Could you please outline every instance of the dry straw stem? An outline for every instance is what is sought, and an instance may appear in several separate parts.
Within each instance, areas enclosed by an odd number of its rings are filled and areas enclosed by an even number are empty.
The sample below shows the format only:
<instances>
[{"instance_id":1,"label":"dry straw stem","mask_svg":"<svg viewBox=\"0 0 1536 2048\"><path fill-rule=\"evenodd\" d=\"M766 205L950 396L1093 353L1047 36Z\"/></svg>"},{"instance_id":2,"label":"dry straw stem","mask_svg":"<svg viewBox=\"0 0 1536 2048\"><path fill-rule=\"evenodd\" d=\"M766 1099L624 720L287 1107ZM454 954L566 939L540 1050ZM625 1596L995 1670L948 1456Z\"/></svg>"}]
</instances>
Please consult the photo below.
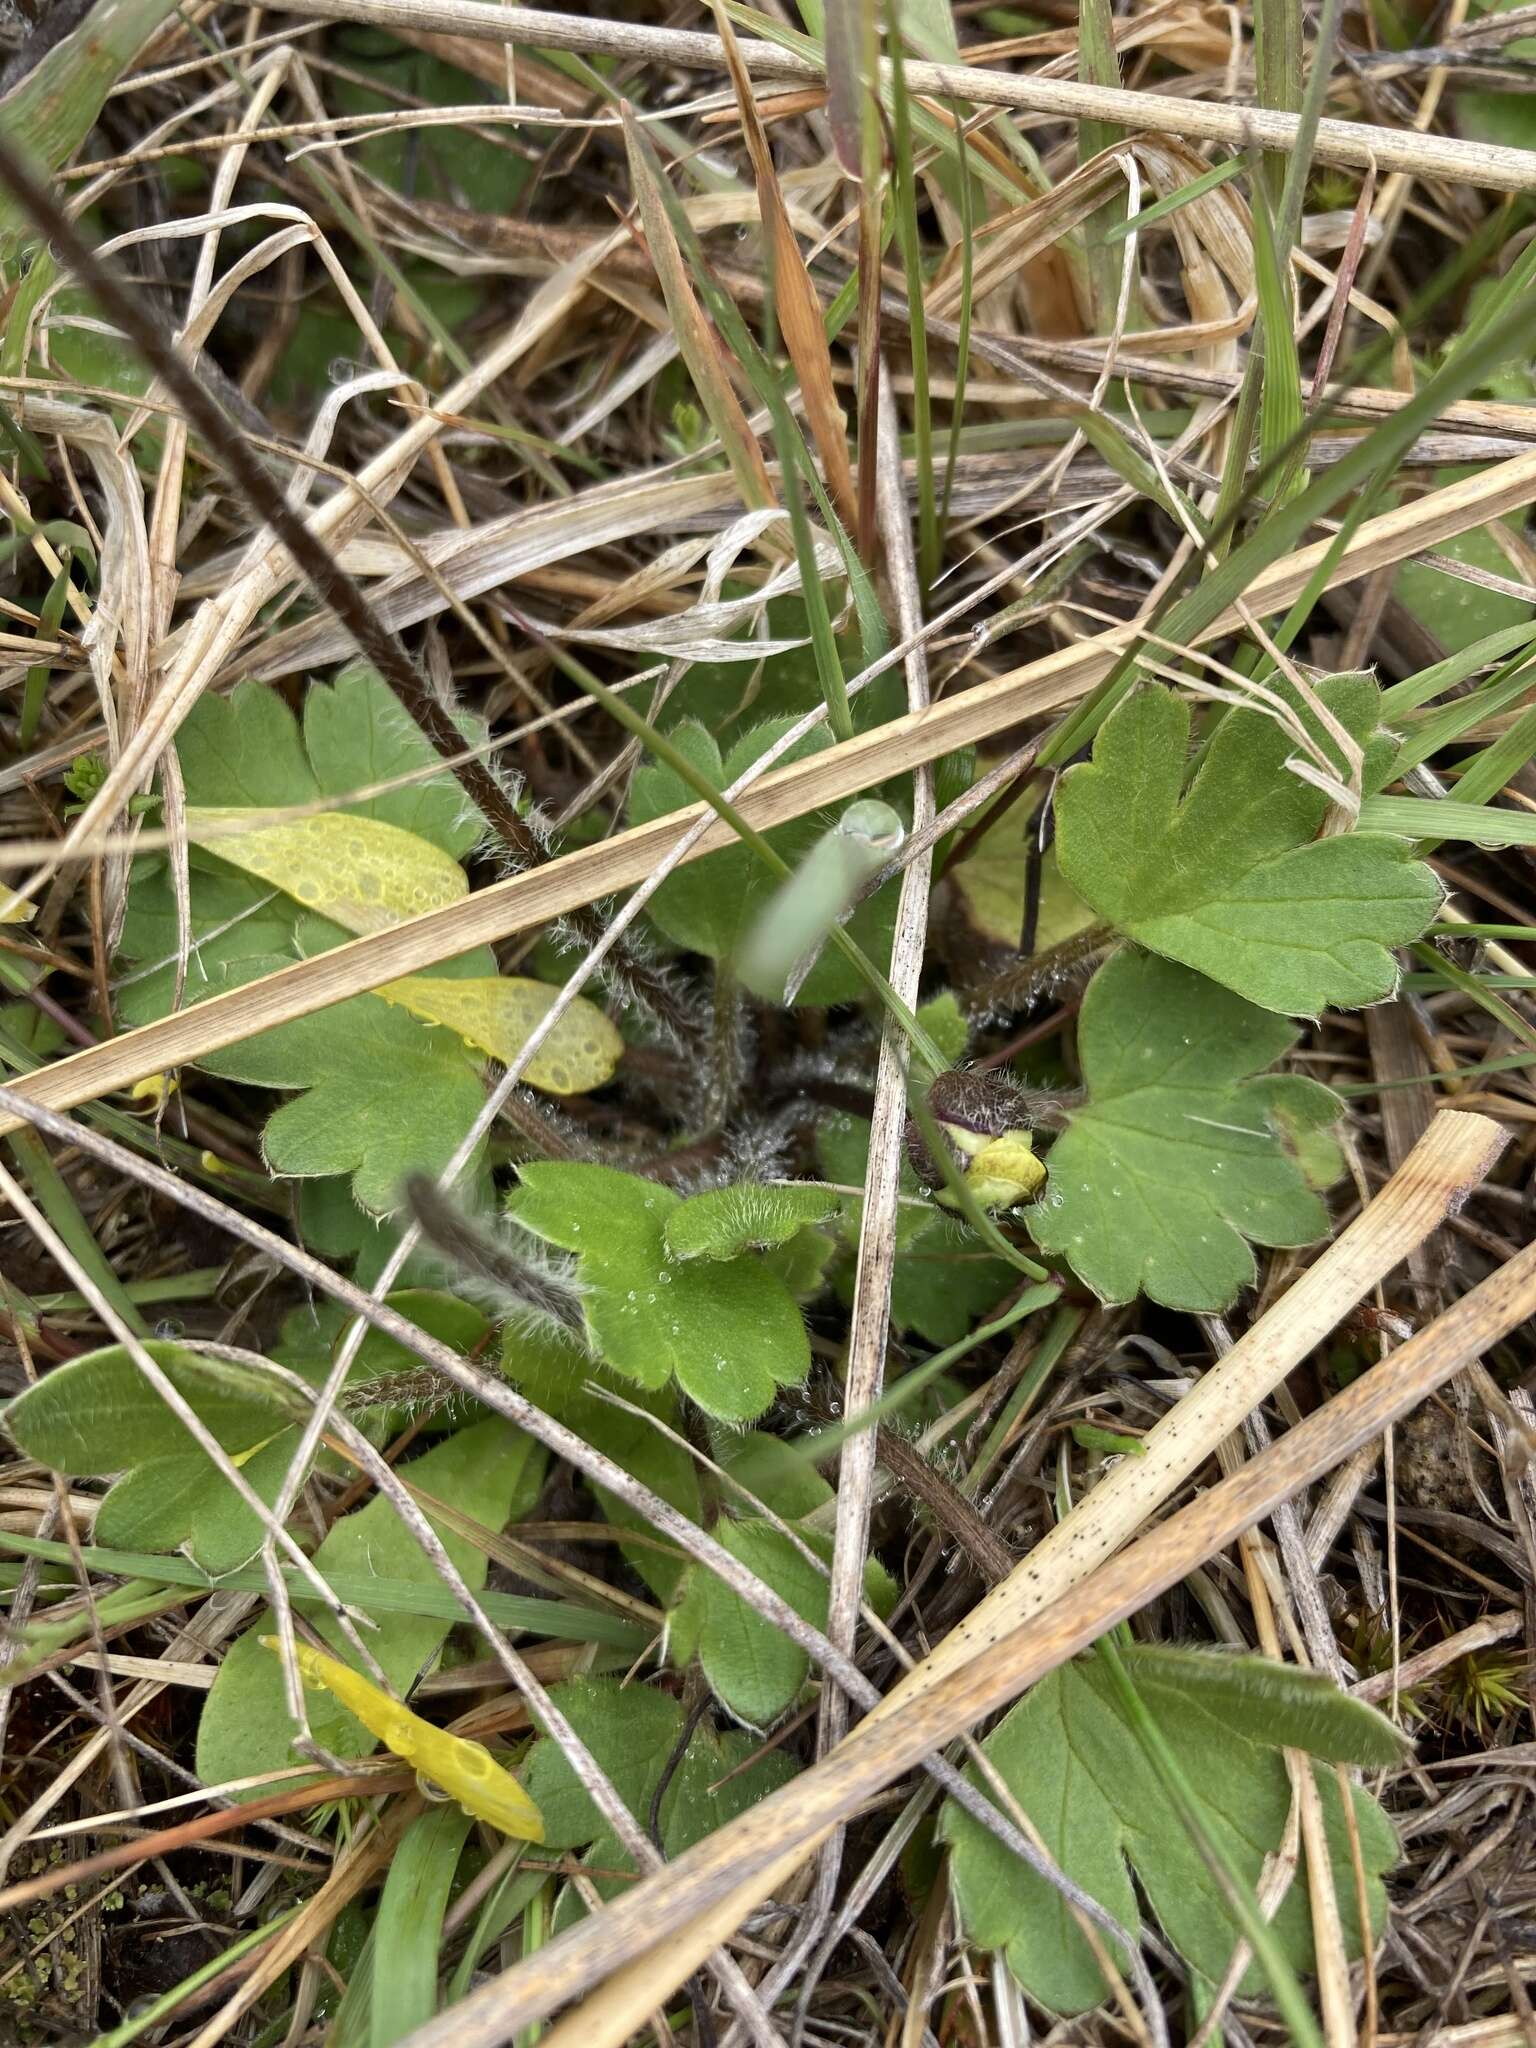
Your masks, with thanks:
<instances>
[{"instance_id":1,"label":"dry straw stem","mask_svg":"<svg viewBox=\"0 0 1536 2048\"><path fill-rule=\"evenodd\" d=\"M538 925L645 880L707 814L696 804L492 886L446 908L350 943L53 1064L14 1085L22 1099L57 1109L74 1107L381 984ZM740 811L760 830L783 823L1079 699L1106 676L1135 635L1123 627L1066 647L775 773L739 797ZM1329 588L1349 582L1529 503L1536 490L1536 453L1531 451L1362 524L1329 574ZM1244 607L1259 617L1284 608L1298 596L1334 543L1325 538L1262 570L1245 591ZM716 819L682 857L690 860L735 841L731 829ZM1234 608L1220 615L1200 637L1202 643L1242 629ZM19 1127L17 1119L0 1113L0 1135Z\"/></svg>"},{"instance_id":2,"label":"dry straw stem","mask_svg":"<svg viewBox=\"0 0 1536 2048\"><path fill-rule=\"evenodd\" d=\"M486 2048L563 2006L602 1976L612 1978L545 2037L545 2048L619 2048L647 2009L785 1879L828 1832L930 1754L973 1726L1162 1593L1415 1406L1536 1311L1536 1251L1534 1244L1274 1445L1074 1586L1053 1585L1042 1611L925 1689L905 1690L900 1711L872 1714L826 1759L595 1916L407 2038L411 2048ZM1386 1270L1385 1252L1396 1260L1460 1202L1498 1154L1504 1135L1486 1119L1448 1113L1393 1180L1405 1179L1383 1229L1369 1218L1388 1199L1386 1190L1345 1237L1385 1237L1382 1253L1335 1277L1326 1330L1349 1305L1344 1289L1351 1277L1367 1287ZM1249 1334L1254 1337L1285 1315L1284 1299ZM1315 1342L1315 1318L1292 1339Z\"/></svg>"},{"instance_id":3,"label":"dry straw stem","mask_svg":"<svg viewBox=\"0 0 1536 2048\"><path fill-rule=\"evenodd\" d=\"M1031 74L1001 73L961 64L908 61L903 65L908 90L914 94L1005 107L1049 118L1106 121L1192 139L1289 153L1298 145L1299 117L1272 110L1233 107L1120 88L1098 87ZM628 58L660 66L721 71L727 67L720 39L712 34L581 18L537 9L505 9L486 0L309 0L304 12L314 17L363 21L400 34L445 33L477 40ZM1311 155L1317 162L1396 171L1505 191L1536 190L1536 152L1336 120L1318 122ZM823 82L825 67L809 58L758 39L739 42L742 61L751 77Z\"/></svg>"}]
</instances>

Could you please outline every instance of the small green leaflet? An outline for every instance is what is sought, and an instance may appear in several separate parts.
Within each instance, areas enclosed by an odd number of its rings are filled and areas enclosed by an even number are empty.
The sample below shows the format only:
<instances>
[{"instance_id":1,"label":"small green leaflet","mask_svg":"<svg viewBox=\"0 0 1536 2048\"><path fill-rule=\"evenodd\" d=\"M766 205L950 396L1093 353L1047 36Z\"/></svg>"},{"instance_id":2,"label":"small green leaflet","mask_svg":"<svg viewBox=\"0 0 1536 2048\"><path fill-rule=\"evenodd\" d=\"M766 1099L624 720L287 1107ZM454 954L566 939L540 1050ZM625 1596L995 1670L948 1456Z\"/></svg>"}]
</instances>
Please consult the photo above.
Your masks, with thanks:
<instances>
[{"instance_id":1,"label":"small green leaflet","mask_svg":"<svg viewBox=\"0 0 1536 2048\"><path fill-rule=\"evenodd\" d=\"M829 1191L813 1186L736 1183L687 1198L666 1218L665 1235L668 1252L676 1259L733 1259L749 1249L787 1244L802 1227L817 1225L837 1210L837 1197Z\"/></svg>"},{"instance_id":2,"label":"small green leaflet","mask_svg":"<svg viewBox=\"0 0 1536 2048\"><path fill-rule=\"evenodd\" d=\"M1131 1931L1140 1925L1137 1880L1167 1938L1190 1965L1213 1982L1220 1980L1237 1939L1220 1891L1117 1705L1100 1660L1090 1657L1062 1667L1037 1684L984 1744L985 1754L1038 1829L1056 1862ZM1251 1886L1285 1831L1292 1790L1277 1743L1324 1744L1329 1755L1396 1762L1403 1750L1388 1722L1315 1678L1255 1659L1154 1649L1123 1652L1144 1699L1201 1798L1204 1824ZM954 1894L969 1939L1003 1951L1019 1983L1053 2012L1070 2015L1096 2007L1108 1994L1102 1975L1070 1912L1051 1888L963 1812L947 1804L941 1828L950 1845ZM1316 1772L1347 1943L1358 1954L1360 1943L1352 1854L1335 1774ZM1357 1789L1352 1799L1374 1925L1386 1912L1381 1875L1397 1858L1396 1838L1379 1804ZM1299 1873L1272 1924L1286 1954L1302 1972L1313 1962L1306 1878ZM1243 1989L1262 1990L1262 1979L1251 1969Z\"/></svg>"},{"instance_id":3,"label":"small green leaflet","mask_svg":"<svg viewBox=\"0 0 1536 2048\"><path fill-rule=\"evenodd\" d=\"M292 1761L293 1725L288 1716L281 1665L258 1641L274 1627L271 1611L264 1608L253 1627L229 1648L204 1705L198 1733L197 1771L206 1784L279 1770ZM546 1461L542 1446L498 1418L464 1427L400 1469L411 1484L494 1531L527 1514L538 1497ZM335 1523L315 1554L316 1567L360 1582L352 1603L367 1615L366 1580L375 1578L439 1587L439 1575L387 1498L379 1496ZM368 1637L371 1650L396 1691L404 1697L454 1625L451 1620L381 1610ZM315 1740L343 1759L371 1755L378 1743L354 1716L329 1694L310 1693L305 1702ZM487 1555L452 1530L438 1529L443 1546L472 1590L485 1586ZM297 1597L294 1606L311 1621L329 1653L352 1663L355 1656L336 1625L312 1599ZM269 1785L246 1797L264 1796L276 1788Z\"/></svg>"},{"instance_id":4,"label":"small green leaflet","mask_svg":"<svg viewBox=\"0 0 1536 2048\"><path fill-rule=\"evenodd\" d=\"M831 1537L805 1525L804 1519L833 1498L832 1489L795 1445L755 1432L719 1458L723 1471L774 1512L813 1554L808 1558L789 1533L757 1514L729 1487L725 1499L739 1519L721 1518L712 1531L726 1550L784 1598L803 1620L826 1629ZM701 1564L685 1575L681 1597L670 1613L668 1640L670 1656L684 1668L696 1653L712 1688L733 1714L757 1729L772 1724L794 1703L808 1675L807 1654ZM897 1591L881 1564L870 1558L865 1570L865 1597L882 1615L889 1612Z\"/></svg>"},{"instance_id":5,"label":"small green leaflet","mask_svg":"<svg viewBox=\"0 0 1536 2048\"><path fill-rule=\"evenodd\" d=\"M685 1713L680 1702L654 1687L602 1678L582 1678L551 1688L551 1697L596 1759L629 1809L645 1824L661 1777L684 1735ZM658 1819L663 1853L673 1858L779 1787L794 1775L794 1763L778 1751L756 1758L756 1740L736 1730L715 1734L706 1719L692 1734L662 1797ZM628 1870L631 1858L618 1845L558 1744L546 1735L534 1744L521 1779L543 1816L546 1848L552 1852L591 1845L587 1861L604 1870ZM561 1920L577 1917L582 1909L571 1887L561 1907ZM594 1880L600 1895L623 1889L622 1880Z\"/></svg>"},{"instance_id":6,"label":"small green leaflet","mask_svg":"<svg viewBox=\"0 0 1536 2048\"><path fill-rule=\"evenodd\" d=\"M1325 1134L1343 1108L1331 1091L1302 1076L1261 1074L1295 1042L1292 1026L1175 963L1125 948L1099 969L1083 998L1077 1044L1088 1095L1050 1149L1045 1193L1024 1215L1038 1247L1061 1257L1106 1301L1126 1301L1142 1291L1169 1307L1215 1313L1225 1308L1256 1273L1249 1243L1287 1247L1309 1243L1326 1232L1328 1212L1313 1187L1335 1179L1342 1167L1336 1147Z\"/></svg>"},{"instance_id":7,"label":"small green leaflet","mask_svg":"<svg viewBox=\"0 0 1536 2048\"><path fill-rule=\"evenodd\" d=\"M654 1390L671 1378L707 1413L731 1421L751 1421L769 1405L780 1386L798 1384L809 1369L811 1351L799 1310L783 1281L752 1252L735 1258L677 1259L668 1248L667 1229L683 1198L659 1184L609 1168L585 1163L537 1162L520 1168L521 1185L508 1202L508 1214L523 1229L578 1256L587 1328L595 1351L620 1375Z\"/></svg>"},{"instance_id":8,"label":"small green leaflet","mask_svg":"<svg viewBox=\"0 0 1536 2048\"><path fill-rule=\"evenodd\" d=\"M1359 831L1317 839L1330 799L1285 766L1300 746L1275 717L1246 707L1222 714L1186 796L1183 792L1191 720L1185 701L1161 686L1142 689L1111 714L1095 741L1092 761L1067 770L1057 795L1057 846L1062 875L1095 912L1150 949L1191 966L1261 1007L1284 1014L1314 1015L1331 1005L1354 1008L1391 994L1398 975L1391 949L1419 937L1440 905L1441 885L1403 840ZM1341 675L1318 686L1323 701L1357 740L1366 741L1376 726L1380 694L1369 677Z\"/></svg>"}]
</instances>

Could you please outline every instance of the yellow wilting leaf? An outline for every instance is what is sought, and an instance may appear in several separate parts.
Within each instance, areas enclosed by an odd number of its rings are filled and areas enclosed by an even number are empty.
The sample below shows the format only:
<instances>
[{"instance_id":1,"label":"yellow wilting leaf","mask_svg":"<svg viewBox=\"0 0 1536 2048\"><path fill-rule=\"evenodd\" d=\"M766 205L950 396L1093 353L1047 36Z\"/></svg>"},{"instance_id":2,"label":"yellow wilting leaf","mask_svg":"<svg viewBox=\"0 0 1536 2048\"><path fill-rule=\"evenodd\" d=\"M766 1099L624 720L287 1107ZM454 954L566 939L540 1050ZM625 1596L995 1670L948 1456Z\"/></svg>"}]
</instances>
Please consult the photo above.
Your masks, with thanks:
<instances>
[{"instance_id":1,"label":"yellow wilting leaf","mask_svg":"<svg viewBox=\"0 0 1536 2048\"><path fill-rule=\"evenodd\" d=\"M251 814L236 808L193 807L187 811L187 832L193 843L283 891L309 909L358 936L380 932L408 918L451 904L468 894L468 880L459 864L429 841L383 821L335 812L239 830L240 819Z\"/></svg>"},{"instance_id":2,"label":"yellow wilting leaf","mask_svg":"<svg viewBox=\"0 0 1536 2048\"><path fill-rule=\"evenodd\" d=\"M559 993L537 980L515 977L452 979L411 975L382 985L374 992L432 1024L443 1025L503 1064L510 1064ZM591 1002L578 997L526 1069L525 1080L535 1088L557 1095L579 1094L604 1084L613 1074L623 1053L623 1039L606 1015Z\"/></svg>"},{"instance_id":3,"label":"yellow wilting leaf","mask_svg":"<svg viewBox=\"0 0 1536 2048\"><path fill-rule=\"evenodd\" d=\"M194 843L277 888L330 921L362 936L383 930L407 918L464 899L469 887L461 866L427 840L381 821L333 813L240 830L241 809L189 808L187 829ZM444 1026L503 1064L510 1064L556 998L557 990L535 980L513 977L450 979L412 975L381 985L374 993L434 1025ZM581 1094L610 1080L624 1051L621 1037L604 1013L586 999L577 999L530 1064L525 1077L530 1086L557 1095Z\"/></svg>"},{"instance_id":4,"label":"yellow wilting leaf","mask_svg":"<svg viewBox=\"0 0 1536 2048\"><path fill-rule=\"evenodd\" d=\"M483 1745L449 1733L424 1720L351 1667L303 1642L295 1643L296 1660L305 1682L331 1693L392 1752L450 1795L466 1812L493 1825L512 1838L541 1843L544 1823L537 1807L515 1778L495 1761ZM260 1644L279 1655L282 1647L275 1637L262 1636Z\"/></svg>"}]
</instances>

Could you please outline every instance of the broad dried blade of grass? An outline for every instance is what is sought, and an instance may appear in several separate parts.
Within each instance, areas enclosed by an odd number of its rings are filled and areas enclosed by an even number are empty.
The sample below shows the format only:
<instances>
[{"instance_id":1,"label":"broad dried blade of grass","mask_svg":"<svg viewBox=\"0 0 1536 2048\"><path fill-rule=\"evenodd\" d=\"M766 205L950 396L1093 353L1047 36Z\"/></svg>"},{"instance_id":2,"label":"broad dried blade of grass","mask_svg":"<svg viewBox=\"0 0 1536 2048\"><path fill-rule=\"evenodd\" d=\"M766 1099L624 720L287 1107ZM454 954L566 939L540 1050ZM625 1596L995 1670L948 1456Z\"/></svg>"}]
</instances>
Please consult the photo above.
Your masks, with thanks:
<instances>
[{"instance_id":1,"label":"broad dried blade of grass","mask_svg":"<svg viewBox=\"0 0 1536 2048\"><path fill-rule=\"evenodd\" d=\"M763 456L730 380L722 345L704 316L657 185L663 174L650 145L627 104L622 110L631 177L650 256L670 312L681 355L724 452L743 502L750 508L768 509L777 503Z\"/></svg>"},{"instance_id":2,"label":"broad dried blade of grass","mask_svg":"<svg viewBox=\"0 0 1536 2048\"><path fill-rule=\"evenodd\" d=\"M769 144L729 19L716 0L715 12L753 168L770 257L773 300L783 337L793 364L830 495L850 531L857 523L856 492L847 446L847 426L836 392L820 302L809 276L785 206Z\"/></svg>"}]
</instances>

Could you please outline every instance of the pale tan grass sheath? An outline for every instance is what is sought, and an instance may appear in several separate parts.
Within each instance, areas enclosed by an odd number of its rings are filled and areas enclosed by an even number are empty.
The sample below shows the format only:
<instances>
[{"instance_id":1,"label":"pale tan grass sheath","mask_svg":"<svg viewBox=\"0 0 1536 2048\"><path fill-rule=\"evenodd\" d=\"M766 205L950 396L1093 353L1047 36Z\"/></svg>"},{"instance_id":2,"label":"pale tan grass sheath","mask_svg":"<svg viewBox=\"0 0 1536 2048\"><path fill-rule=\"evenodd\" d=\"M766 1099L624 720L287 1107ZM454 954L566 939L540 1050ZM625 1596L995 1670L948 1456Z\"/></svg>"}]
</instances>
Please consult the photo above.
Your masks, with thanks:
<instances>
[{"instance_id":1,"label":"pale tan grass sheath","mask_svg":"<svg viewBox=\"0 0 1536 2048\"><path fill-rule=\"evenodd\" d=\"M15 1084L23 1097L58 1109L76 1106L295 1018L547 920L643 881L704 815L703 806L692 806L475 893L451 907L358 940L55 1063ZM1020 723L1073 704L1103 679L1129 643L1132 629L1117 629L1066 647L768 776L739 800L744 816L760 829L785 822ZM1329 577L1330 588L1347 583L1531 502L1536 493L1535 451L1511 459L1361 524ZM1244 608L1258 617L1282 608L1299 594L1331 544L1324 539L1259 572L1245 591ZM690 860L734 842L731 829L716 820L685 856ZM1206 642L1238 629L1242 621L1229 610L1200 637ZM0 1132L17 1127L14 1120L0 1120Z\"/></svg>"}]
</instances>

